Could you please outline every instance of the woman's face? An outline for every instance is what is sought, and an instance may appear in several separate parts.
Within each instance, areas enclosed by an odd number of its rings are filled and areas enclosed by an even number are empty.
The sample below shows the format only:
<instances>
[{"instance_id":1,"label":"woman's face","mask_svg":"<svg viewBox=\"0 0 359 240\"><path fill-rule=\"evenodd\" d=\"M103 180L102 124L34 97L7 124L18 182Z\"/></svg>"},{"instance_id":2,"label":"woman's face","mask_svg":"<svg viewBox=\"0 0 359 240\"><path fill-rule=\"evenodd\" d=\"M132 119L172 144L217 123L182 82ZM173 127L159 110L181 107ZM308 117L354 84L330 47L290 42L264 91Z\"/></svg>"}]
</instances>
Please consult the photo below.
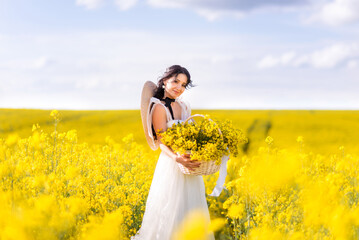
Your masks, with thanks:
<instances>
[{"instance_id":1,"label":"woman's face","mask_svg":"<svg viewBox=\"0 0 359 240\"><path fill-rule=\"evenodd\" d=\"M164 81L165 89L165 97L167 96L174 99L178 98L184 91L186 87L187 81L187 77L185 74L181 73L176 76L174 76Z\"/></svg>"}]
</instances>

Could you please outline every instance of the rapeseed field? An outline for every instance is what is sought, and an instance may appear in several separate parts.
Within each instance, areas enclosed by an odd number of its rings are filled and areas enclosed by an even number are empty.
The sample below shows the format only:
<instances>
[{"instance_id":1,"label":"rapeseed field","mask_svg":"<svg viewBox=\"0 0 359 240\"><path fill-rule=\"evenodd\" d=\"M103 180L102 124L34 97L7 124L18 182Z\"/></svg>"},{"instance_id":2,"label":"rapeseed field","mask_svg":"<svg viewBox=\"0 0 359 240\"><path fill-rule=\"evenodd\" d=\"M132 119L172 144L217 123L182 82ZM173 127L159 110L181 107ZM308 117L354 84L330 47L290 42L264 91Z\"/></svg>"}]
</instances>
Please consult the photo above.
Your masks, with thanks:
<instances>
[{"instance_id":1,"label":"rapeseed field","mask_svg":"<svg viewBox=\"0 0 359 240\"><path fill-rule=\"evenodd\" d=\"M0 109L0 239L129 239L140 227L148 193L159 152L150 150L144 139L139 110L119 111L75 111ZM239 157L229 159L226 188L218 198L206 196L212 220L210 224L205 222L201 212L191 212L172 239L205 239L208 231L214 231L217 239L359 239L359 187L358 183L359 163L359 111L302 111L198 110L192 112L208 114L214 119L229 119L247 135L249 142L243 145ZM204 177L207 195L212 191L219 173Z\"/></svg>"}]
</instances>

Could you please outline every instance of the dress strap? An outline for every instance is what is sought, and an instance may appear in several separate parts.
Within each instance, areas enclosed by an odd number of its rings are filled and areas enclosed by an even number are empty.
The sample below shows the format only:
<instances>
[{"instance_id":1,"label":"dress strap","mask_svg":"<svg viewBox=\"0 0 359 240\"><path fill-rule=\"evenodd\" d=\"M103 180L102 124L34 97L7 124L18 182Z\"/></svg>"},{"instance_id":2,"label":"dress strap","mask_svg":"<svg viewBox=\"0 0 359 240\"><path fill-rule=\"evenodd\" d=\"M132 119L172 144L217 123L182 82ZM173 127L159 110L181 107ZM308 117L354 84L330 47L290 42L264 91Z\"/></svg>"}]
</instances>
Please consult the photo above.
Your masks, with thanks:
<instances>
[{"instance_id":1,"label":"dress strap","mask_svg":"<svg viewBox=\"0 0 359 240\"><path fill-rule=\"evenodd\" d=\"M171 120L171 115L168 108L158 99L154 97L152 97L150 101L150 104L149 111L152 112L154 108L154 105L159 104L165 108L167 121Z\"/></svg>"}]
</instances>

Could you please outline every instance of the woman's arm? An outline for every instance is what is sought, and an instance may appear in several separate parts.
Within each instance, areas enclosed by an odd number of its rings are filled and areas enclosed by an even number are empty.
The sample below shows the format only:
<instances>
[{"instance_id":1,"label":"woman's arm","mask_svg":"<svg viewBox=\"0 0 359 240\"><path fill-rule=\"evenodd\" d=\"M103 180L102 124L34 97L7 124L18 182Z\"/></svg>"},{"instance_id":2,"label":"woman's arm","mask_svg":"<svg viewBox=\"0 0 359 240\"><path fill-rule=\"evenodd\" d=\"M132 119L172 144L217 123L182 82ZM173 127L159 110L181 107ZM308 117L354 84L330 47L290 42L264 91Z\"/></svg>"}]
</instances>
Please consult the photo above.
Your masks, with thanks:
<instances>
[{"instance_id":1,"label":"woman's arm","mask_svg":"<svg viewBox=\"0 0 359 240\"><path fill-rule=\"evenodd\" d=\"M159 132L163 132L167 130L167 124L166 109L160 104L155 104L153 107L152 122L154 129L157 134ZM156 134L158 141L160 137Z\"/></svg>"},{"instance_id":2,"label":"woman's arm","mask_svg":"<svg viewBox=\"0 0 359 240\"><path fill-rule=\"evenodd\" d=\"M171 158L177 162L192 170L195 168L200 166L200 163L196 160L191 160L188 154L178 155L169 147L165 145L161 142L161 137L157 135L157 140L159 141L160 145L160 149ZM166 113L166 111L164 107L159 104L156 104L153 109L152 122L154 128L156 132L163 132L167 130Z\"/></svg>"},{"instance_id":3,"label":"woman's arm","mask_svg":"<svg viewBox=\"0 0 359 240\"><path fill-rule=\"evenodd\" d=\"M190 155L188 154L178 155L175 153L174 153L172 149L160 142L160 149L164 152L174 160L179 163L191 170L195 170L192 168L196 168L200 166L200 163L196 160L191 160Z\"/></svg>"}]
</instances>

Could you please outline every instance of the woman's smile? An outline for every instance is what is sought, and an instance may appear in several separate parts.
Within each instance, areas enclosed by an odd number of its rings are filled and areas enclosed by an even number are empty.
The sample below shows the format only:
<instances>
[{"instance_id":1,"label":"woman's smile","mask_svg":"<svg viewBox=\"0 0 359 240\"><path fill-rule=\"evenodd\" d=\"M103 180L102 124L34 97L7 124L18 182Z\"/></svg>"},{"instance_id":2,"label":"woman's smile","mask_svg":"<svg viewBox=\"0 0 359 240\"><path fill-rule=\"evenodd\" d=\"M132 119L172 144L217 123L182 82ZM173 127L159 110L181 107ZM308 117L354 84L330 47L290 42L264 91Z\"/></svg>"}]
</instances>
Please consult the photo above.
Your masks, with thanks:
<instances>
[{"instance_id":1,"label":"woman's smile","mask_svg":"<svg viewBox=\"0 0 359 240\"><path fill-rule=\"evenodd\" d=\"M186 87L187 81L187 76L184 74L179 74L175 77L172 77L174 78L168 80L165 85L166 91L172 98L176 98L180 96L184 91Z\"/></svg>"}]
</instances>

